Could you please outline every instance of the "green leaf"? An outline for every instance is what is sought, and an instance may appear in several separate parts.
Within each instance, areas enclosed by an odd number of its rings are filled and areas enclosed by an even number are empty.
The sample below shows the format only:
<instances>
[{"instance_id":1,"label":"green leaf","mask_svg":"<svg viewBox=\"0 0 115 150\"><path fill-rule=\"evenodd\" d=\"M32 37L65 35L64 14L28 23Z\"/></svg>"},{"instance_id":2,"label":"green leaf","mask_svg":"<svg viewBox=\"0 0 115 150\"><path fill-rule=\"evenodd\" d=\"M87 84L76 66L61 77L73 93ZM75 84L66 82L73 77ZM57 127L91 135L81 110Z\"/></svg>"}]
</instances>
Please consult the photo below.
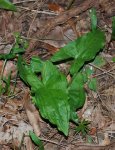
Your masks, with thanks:
<instances>
[{"instance_id":1,"label":"green leaf","mask_svg":"<svg viewBox=\"0 0 115 150\"><path fill-rule=\"evenodd\" d=\"M94 75L94 70L92 66L86 66L84 70L82 72L85 79L84 82L87 82L87 84L89 88L90 89L94 91L98 90L97 89L97 79L96 78L92 78L93 73Z\"/></svg>"},{"instance_id":2,"label":"green leaf","mask_svg":"<svg viewBox=\"0 0 115 150\"><path fill-rule=\"evenodd\" d=\"M112 19L112 35L111 39L114 40L115 40L115 15Z\"/></svg>"},{"instance_id":3,"label":"green leaf","mask_svg":"<svg viewBox=\"0 0 115 150\"><path fill-rule=\"evenodd\" d=\"M38 73L42 71L43 61L39 58L37 56L33 56L31 59L31 63L30 63L32 71L36 73Z\"/></svg>"},{"instance_id":4,"label":"green leaf","mask_svg":"<svg viewBox=\"0 0 115 150\"><path fill-rule=\"evenodd\" d=\"M87 141L89 144L93 143L93 139L92 136L88 135L87 136Z\"/></svg>"},{"instance_id":5,"label":"green leaf","mask_svg":"<svg viewBox=\"0 0 115 150\"><path fill-rule=\"evenodd\" d=\"M73 58L75 59L70 69L71 74L77 73L84 64L86 62L90 61L95 58L96 54L101 50L99 49L102 49L105 43L105 36L103 32L98 29L99 30L95 30L86 34L87 35L84 35L76 40L72 42L71 42L64 47L60 49L61 50L54 54L54 55L51 59L52 62L54 62L66 59Z\"/></svg>"},{"instance_id":6,"label":"green leaf","mask_svg":"<svg viewBox=\"0 0 115 150\"><path fill-rule=\"evenodd\" d=\"M104 66L106 64L106 60L101 56L96 56L93 62L92 63L97 66L100 67Z\"/></svg>"},{"instance_id":7,"label":"green leaf","mask_svg":"<svg viewBox=\"0 0 115 150\"><path fill-rule=\"evenodd\" d=\"M68 135L69 123L69 112L70 110L68 102L68 98L67 94L63 91L58 89L57 91L57 89L53 89L41 88L41 90L40 88L36 94L36 104L39 108L41 114L43 118L47 119L53 124L57 125L58 129L63 132L66 136Z\"/></svg>"},{"instance_id":8,"label":"green leaf","mask_svg":"<svg viewBox=\"0 0 115 150\"><path fill-rule=\"evenodd\" d=\"M17 55L15 54L19 54L24 52L28 45L26 40L22 39L21 38L19 33L15 33L16 42L12 48L9 54L0 54L0 59L7 60L5 59L9 60L14 59Z\"/></svg>"},{"instance_id":9,"label":"green leaf","mask_svg":"<svg viewBox=\"0 0 115 150\"><path fill-rule=\"evenodd\" d=\"M10 88L11 76L11 71L7 78L5 76L3 79L4 83L5 81L4 93L7 93L9 96L10 92Z\"/></svg>"},{"instance_id":10,"label":"green leaf","mask_svg":"<svg viewBox=\"0 0 115 150\"><path fill-rule=\"evenodd\" d=\"M8 0L0 0L0 8L9 10L16 11L16 7Z\"/></svg>"},{"instance_id":11,"label":"green leaf","mask_svg":"<svg viewBox=\"0 0 115 150\"><path fill-rule=\"evenodd\" d=\"M85 101L86 96L85 98L84 82L84 79L82 73L78 73L73 79L71 83L68 88L69 94L69 101L71 112L71 117L70 117L72 121L77 122L78 120L77 116L76 115L76 110L77 110L83 106Z\"/></svg>"},{"instance_id":12,"label":"green leaf","mask_svg":"<svg viewBox=\"0 0 115 150\"><path fill-rule=\"evenodd\" d=\"M17 65L19 73L20 76L23 81L30 86L31 86L33 92L35 92L37 89L42 87L42 83L41 82L36 75L32 72L31 68L27 65L26 64L23 60L21 55L20 57L19 55Z\"/></svg>"},{"instance_id":13,"label":"green leaf","mask_svg":"<svg viewBox=\"0 0 115 150\"><path fill-rule=\"evenodd\" d=\"M67 81L65 76L59 72L56 68L51 62L47 61L45 62L44 62L42 70L42 81L44 86L43 88L39 88L35 94L36 100L36 106L38 107L43 118L47 119L52 123L56 125L57 125L58 129L64 133L66 135L68 135L69 123L70 113L70 109L68 101L67 85Z\"/></svg>"},{"instance_id":14,"label":"green leaf","mask_svg":"<svg viewBox=\"0 0 115 150\"><path fill-rule=\"evenodd\" d=\"M16 56L16 54L10 53L8 54L0 54L0 59L6 60L7 58L7 60L14 59Z\"/></svg>"},{"instance_id":15,"label":"green leaf","mask_svg":"<svg viewBox=\"0 0 115 150\"><path fill-rule=\"evenodd\" d=\"M114 58L113 56L112 61L115 62L115 57Z\"/></svg>"},{"instance_id":16,"label":"green leaf","mask_svg":"<svg viewBox=\"0 0 115 150\"><path fill-rule=\"evenodd\" d=\"M67 89L67 81L65 75L58 71L58 69L49 61L45 61L47 62L44 62L42 70L42 80L43 84L49 88L60 89L66 91Z\"/></svg>"},{"instance_id":17,"label":"green leaf","mask_svg":"<svg viewBox=\"0 0 115 150\"><path fill-rule=\"evenodd\" d=\"M96 9L92 8L90 11L91 24L91 28L93 32L97 27L97 20Z\"/></svg>"},{"instance_id":18,"label":"green leaf","mask_svg":"<svg viewBox=\"0 0 115 150\"><path fill-rule=\"evenodd\" d=\"M14 34L15 38L15 42L16 41L12 49L12 53L17 54L19 54L25 52L25 50L28 46L28 42L24 39L22 39L20 33L19 32L15 32Z\"/></svg>"},{"instance_id":19,"label":"green leaf","mask_svg":"<svg viewBox=\"0 0 115 150\"><path fill-rule=\"evenodd\" d=\"M38 146L39 146L39 150L44 150L44 147L42 141L31 131L30 130L29 135L34 143Z\"/></svg>"},{"instance_id":20,"label":"green leaf","mask_svg":"<svg viewBox=\"0 0 115 150\"><path fill-rule=\"evenodd\" d=\"M97 88L97 79L96 78L92 78L88 81L88 85L89 89L90 89L96 92Z\"/></svg>"},{"instance_id":21,"label":"green leaf","mask_svg":"<svg viewBox=\"0 0 115 150\"><path fill-rule=\"evenodd\" d=\"M76 127L76 129L77 133L81 133L84 138L87 134L88 134L89 130L88 124L89 126L90 122L86 120L81 120L83 121L80 121Z\"/></svg>"}]
</instances>

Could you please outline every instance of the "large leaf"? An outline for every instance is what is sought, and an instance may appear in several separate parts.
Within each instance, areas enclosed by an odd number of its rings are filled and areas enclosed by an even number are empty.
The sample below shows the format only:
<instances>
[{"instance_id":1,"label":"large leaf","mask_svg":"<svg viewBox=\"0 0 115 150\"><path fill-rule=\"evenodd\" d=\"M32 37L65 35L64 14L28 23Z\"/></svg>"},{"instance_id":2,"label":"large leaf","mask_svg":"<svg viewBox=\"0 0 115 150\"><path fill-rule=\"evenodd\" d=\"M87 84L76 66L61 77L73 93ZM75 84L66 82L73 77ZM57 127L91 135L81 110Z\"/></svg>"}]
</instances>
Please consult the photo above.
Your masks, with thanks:
<instances>
[{"instance_id":1,"label":"large leaf","mask_svg":"<svg viewBox=\"0 0 115 150\"><path fill-rule=\"evenodd\" d=\"M43 88L39 88L36 93L36 104L38 107L43 118L47 119L52 123L56 125L57 125L58 129L64 133L66 136L68 133L69 125L70 109L68 101L67 84L66 77L57 70L56 67L50 62L48 61L43 64L42 73L42 81L44 85L44 87Z\"/></svg>"},{"instance_id":2,"label":"large leaf","mask_svg":"<svg viewBox=\"0 0 115 150\"><path fill-rule=\"evenodd\" d=\"M71 112L71 120L74 120L72 121L77 122L77 119L76 110L80 108L84 105L85 100L85 96L84 83L84 79L82 73L78 73L74 78L73 76L73 80L69 86L68 90L69 92L69 101Z\"/></svg>"},{"instance_id":3,"label":"large leaf","mask_svg":"<svg viewBox=\"0 0 115 150\"><path fill-rule=\"evenodd\" d=\"M68 135L69 123L69 114L70 110L68 102L68 98L67 94L63 91L58 89L57 91L57 89L53 89L41 88L41 90L40 88L36 94L36 104L39 108L41 114L43 118L47 119L52 123L56 125L57 125L58 129L64 133L66 135Z\"/></svg>"},{"instance_id":4,"label":"large leaf","mask_svg":"<svg viewBox=\"0 0 115 150\"><path fill-rule=\"evenodd\" d=\"M19 56L17 65L18 67L19 74L23 81L30 86L31 86L33 92L35 92L37 89L42 87L42 83L41 82L36 75L32 72L31 68L27 65L26 65L21 56Z\"/></svg>"},{"instance_id":5,"label":"large leaf","mask_svg":"<svg viewBox=\"0 0 115 150\"><path fill-rule=\"evenodd\" d=\"M98 29L99 30L95 30L86 34L87 35L84 35L76 40L72 42L71 42L64 47L60 49L61 50L54 54L54 55L51 59L52 62L54 62L70 58L74 58L75 59L72 65L70 70L71 74L75 74L74 73L79 71L79 70L84 64L84 63L89 61L95 58L96 54L101 50L99 49L102 49L105 43L105 36L103 32Z\"/></svg>"},{"instance_id":6,"label":"large leaf","mask_svg":"<svg viewBox=\"0 0 115 150\"><path fill-rule=\"evenodd\" d=\"M53 89L51 88L56 89L54 88L59 89L66 91L67 89L67 81L65 76L60 72L59 73L58 69L49 61L46 62L45 61L42 69L42 78L43 84L47 87Z\"/></svg>"},{"instance_id":7,"label":"large leaf","mask_svg":"<svg viewBox=\"0 0 115 150\"><path fill-rule=\"evenodd\" d=\"M8 0L0 0L0 8L9 10L16 11L16 9L15 5L14 5Z\"/></svg>"}]
</instances>

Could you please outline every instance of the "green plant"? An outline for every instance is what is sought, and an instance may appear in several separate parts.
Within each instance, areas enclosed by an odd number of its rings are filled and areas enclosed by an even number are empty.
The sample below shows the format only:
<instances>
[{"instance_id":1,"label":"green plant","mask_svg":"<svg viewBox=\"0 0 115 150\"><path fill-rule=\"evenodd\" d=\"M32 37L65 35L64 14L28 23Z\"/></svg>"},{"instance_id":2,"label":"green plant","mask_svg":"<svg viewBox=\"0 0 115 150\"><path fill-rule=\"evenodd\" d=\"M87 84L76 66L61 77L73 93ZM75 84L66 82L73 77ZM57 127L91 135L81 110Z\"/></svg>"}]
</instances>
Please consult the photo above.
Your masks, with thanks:
<instances>
[{"instance_id":1,"label":"green plant","mask_svg":"<svg viewBox=\"0 0 115 150\"><path fill-rule=\"evenodd\" d=\"M20 34L16 32L15 34L14 32L15 39L15 43L11 50L9 54L0 54L0 59L5 60L3 65L0 77L0 95L8 93L6 94L9 95L11 94L10 85L11 81L10 83L11 79L11 72L6 76L8 77L4 77L4 70L6 66L6 63L9 63L6 61L16 58L18 54L20 54L24 53L24 52L28 45L28 42L25 40L21 38Z\"/></svg>"},{"instance_id":2,"label":"green plant","mask_svg":"<svg viewBox=\"0 0 115 150\"><path fill-rule=\"evenodd\" d=\"M85 101L84 79L84 77L81 71L81 69L86 62L91 60L94 59L97 53L104 45L105 41L105 37L103 32L98 29L96 29L96 30L89 33L68 44L64 47L60 49L60 51L55 54L54 55L51 59L52 60L50 61L42 61L38 58L37 57L33 57L30 65L27 65L20 55L18 58L18 68L20 76L25 82L25 83L31 87L32 94L33 92L35 96L35 103L39 110L43 118L47 119L52 123L56 125L57 125L58 129L64 133L66 135L68 135L69 123L70 119L71 120L77 123L78 119L75 111L82 107ZM72 74L72 79L71 83L67 83L66 76L59 71L53 64L54 63L50 62L53 61L53 62L69 58L70 58L73 57L74 59L72 66L70 69L70 73ZM37 74L38 72L41 73L42 79L38 79ZM38 66L37 70L36 66Z\"/></svg>"},{"instance_id":3,"label":"green plant","mask_svg":"<svg viewBox=\"0 0 115 150\"><path fill-rule=\"evenodd\" d=\"M92 70L87 71L86 81L85 78L83 70L85 65L94 60L96 56L103 48L105 44L105 34L101 30L97 28L95 23L92 23L92 31L88 33L69 43L58 51L58 52L54 54L50 60L44 61L37 57L32 57L30 64L27 64L23 58L22 55L24 52L27 45L24 41L19 39L21 38L18 34L16 38L17 41L12 49L11 53L9 54L0 55L0 59L13 59L18 55L17 67L19 72L20 78L30 87L34 103L39 110L42 117L48 120L67 136L69 131L69 122L72 121L79 124L79 131L86 132L87 128L87 122L84 121L79 123L79 119L76 112L79 109L83 107L86 98L86 94L84 89L84 85L88 80L88 76L92 74ZM60 72L55 64L62 60L68 61L66 60L71 59L70 75L71 73L71 82L68 82L65 75ZM90 85L90 88L95 89L93 78L92 80L93 86ZM93 22L95 21L95 19L92 19Z\"/></svg>"},{"instance_id":4,"label":"green plant","mask_svg":"<svg viewBox=\"0 0 115 150\"><path fill-rule=\"evenodd\" d=\"M0 78L0 95L7 93L8 96L10 93L10 86L11 76L11 72L9 73L7 77L6 77L3 75L4 73L5 68L7 61L4 61L1 71Z\"/></svg>"},{"instance_id":5,"label":"green plant","mask_svg":"<svg viewBox=\"0 0 115 150\"><path fill-rule=\"evenodd\" d=\"M16 9L15 5L14 5L8 0L0 0L0 8L8 10L16 11Z\"/></svg>"},{"instance_id":6,"label":"green plant","mask_svg":"<svg viewBox=\"0 0 115 150\"><path fill-rule=\"evenodd\" d=\"M30 130L29 135L34 143L38 146L39 146L39 150L44 150L44 147L42 141L31 131Z\"/></svg>"},{"instance_id":7,"label":"green plant","mask_svg":"<svg viewBox=\"0 0 115 150\"><path fill-rule=\"evenodd\" d=\"M96 29L97 27L97 18L96 11L93 7L89 12L90 12L91 23L91 27L92 31Z\"/></svg>"},{"instance_id":8,"label":"green plant","mask_svg":"<svg viewBox=\"0 0 115 150\"><path fill-rule=\"evenodd\" d=\"M112 61L115 62L115 57L114 58L113 56Z\"/></svg>"},{"instance_id":9,"label":"green plant","mask_svg":"<svg viewBox=\"0 0 115 150\"><path fill-rule=\"evenodd\" d=\"M5 82L5 87L3 89L3 93L7 93L8 97L10 94L10 89L11 77L11 71L10 74L9 73L8 78L4 77L3 80L4 84Z\"/></svg>"},{"instance_id":10,"label":"green plant","mask_svg":"<svg viewBox=\"0 0 115 150\"><path fill-rule=\"evenodd\" d=\"M82 133L80 134L84 137L86 137L86 135L87 135L89 131L89 127L87 126L91 123L90 122L85 120L81 120L77 123L76 128L77 129L75 129L77 133Z\"/></svg>"},{"instance_id":11,"label":"green plant","mask_svg":"<svg viewBox=\"0 0 115 150\"><path fill-rule=\"evenodd\" d=\"M6 60L10 60L15 58L18 54L23 54L28 46L28 42L25 40L21 38L20 33L16 32L15 34L14 32L15 42L15 43L10 52L11 53L5 54L0 54L0 59Z\"/></svg>"},{"instance_id":12,"label":"green plant","mask_svg":"<svg viewBox=\"0 0 115 150\"><path fill-rule=\"evenodd\" d=\"M114 40L115 40L115 15L112 19L112 35L111 39Z\"/></svg>"},{"instance_id":13,"label":"green plant","mask_svg":"<svg viewBox=\"0 0 115 150\"><path fill-rule=\"evenodd\" d=\"M104 47L105 41L105 37L104 33L100 30L99 29L95 29L95 30L86 34L72 42L71 42L64 47L62 48L56 53L54 55L51 59L52 62L60 61L63 60L70 59L70 58L74 60L72 64L70 69L70 73L73 75L73 74L78 72L83 66L86 63L94 59L97 53Z\"/></svg>"}]
</instances>

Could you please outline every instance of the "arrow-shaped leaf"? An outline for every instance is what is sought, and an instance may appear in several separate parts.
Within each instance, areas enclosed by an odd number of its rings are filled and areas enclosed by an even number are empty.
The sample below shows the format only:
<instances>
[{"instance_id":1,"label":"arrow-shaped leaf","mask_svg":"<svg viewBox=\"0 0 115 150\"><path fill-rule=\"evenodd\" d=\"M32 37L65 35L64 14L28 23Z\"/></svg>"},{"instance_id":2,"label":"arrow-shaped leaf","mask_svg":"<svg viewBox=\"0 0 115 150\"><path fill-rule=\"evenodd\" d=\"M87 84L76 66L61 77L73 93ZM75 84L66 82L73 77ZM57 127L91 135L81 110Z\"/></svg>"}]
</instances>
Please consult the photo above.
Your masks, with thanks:
<instances>
[{"instance_id":1,"label":"arrow-shaped leaf","mask_svg":"<svg viewBox=\"0 0 115 150\"><path fill-rule=\"evenodd\" d=\"M73 58L74 60L74 61L70 69L71 74L75 74L74 73L79 71L79 70L84 64L84 63L89 61L95 58L96 54L104 47L105 41L105 36L103 32L98 29L96 30L95 30L86 34L87 35L84 35L76 40L72 42L71 42L64 47L60 49L61 50L54 54L54 55L51 59L52 62L54 62L67 59L69 58Z\"/></svg>"},{"instance_id":2,"label":"arrow-shaped leaf","mask_svg":"<svg viewBox=\"0 0 115 150\"><path fill-rule=\"evenodd\" d=\"M39 88L36 93L36 104L38 107L43 118L47 119L52 123L56 125L57 125L58 129L64 133L66 136L68 133L69 125L70 109L68 101L67 84L66 77L58 71L54 65L51 62L47 61L46 63L45 61L42 70L42 81L44 86L43 88Z\"/></svg>"}]
</instances>

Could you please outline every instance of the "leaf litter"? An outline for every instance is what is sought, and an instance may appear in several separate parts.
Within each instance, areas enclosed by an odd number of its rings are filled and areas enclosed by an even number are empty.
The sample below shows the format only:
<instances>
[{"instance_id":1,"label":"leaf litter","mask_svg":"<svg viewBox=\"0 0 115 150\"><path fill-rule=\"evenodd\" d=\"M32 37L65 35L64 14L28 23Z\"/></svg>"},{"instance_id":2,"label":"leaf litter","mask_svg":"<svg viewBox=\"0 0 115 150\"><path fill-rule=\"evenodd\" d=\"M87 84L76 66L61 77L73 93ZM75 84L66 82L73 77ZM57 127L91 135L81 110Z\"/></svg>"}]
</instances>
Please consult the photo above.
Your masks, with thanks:
<instances>
[{"instance_id":1,"label":"leaf litter","mask_svg":"<svg viewBox=\"0 0 115 150\"><path fill-rule=\"evenodd\" d=\"M103 52L99 54L104 58L106 63L103 66L99 67L93 64L91 64L94 69L94 75L98 82L97 92L90 90L86 86L87 95L84 107L78 111L78 115L82 118L89 120L91 123L89 128L97 128L92 137L93 142L88 145L86 144L88 140L87 138L82 139L82 137L80 134L76 134L74 130L75 126L72 124L70 124L70 128L69 135L67 139L62 135L58 133L56 129L48 122L39 117L39 115L36 116L34 121L32 121L32 117L28 115L27 111L30 111L33 116L35 116L35 112L30 110L30 106L25 107L24 103L25 103L24 95L28 90L24 84L17 77L15 91L11 97L4 94L1 96L0 103L0 121L0 136L2 136L0 141L1 149L15 149L21 147L21 149L27 149L27 142L24 143L23 136L26 138L28 135L29 130L33 131L35 124L38 129L39 124L41 128L36 130L39 131L40 129L41 134L40 138L43 140L44 148L53 150L58 149L77 149L74 147L78 146L78 149L96 149L105 149L114 148L112 144L114 140L115 131L114 126L115 120L114 116L115 110L115 89L114 85L115 81L115 75L114 62L112 62L112 58L115 57L115 42L110 40L111 35L112 31L112 21L111 17L115 15L114 8L114 2L107 0L104 3L100 0L100 4L95 4L98 19L98 25L102 30L106 32L106 36L107 40L106 46ZM11 1L15 3L19 11L17 12L9 12L4 10L0 10L1 17L0 18L0 22L1 26L0 31L0 53L9 53L9 47L6 51L6 47L9 43L11 49L15 42L14 32L20 32L22 37L31 41L38 39L38 42L31 42L30 49L24 54L24 58L30 63L30 58L34 55L40 56L40 58L48 60L50 57L62 47L71 41L75 39L76 35L78 37L90 31L90 25L89 10L73 16L70 23L68 22L62 17L63 22L54 26L50 28L50 26L47 34L41 38L36 34L36 30L38 33L47 26L50 21L54 19L57 15L61 16L60 8L62 7L65 13L68 2L63 0L55 3L51 1L20 1L22 0L16 1ZM4 75L9 74L11 66L11 62L7 60L8 70L6 66ZM65 63L58 66L64 72L66 66L68 70L68 63ZM15 80L16 74L12 77L10 89L13 89ZM74 2L71 8L76 8L78 2ZM13 73L17 71L17 68L12 69ZM78 3L81 4L84 2L79 0ZM76 28L77 34L73 28L74 27ZM86 0L86 4L91 1ZM15 58L12 63L15 64ZM1 64L0 70L2 70L2 66ZM100 147L102 146L109 145L105 147ZM51 11L54 14L50 14ZM34 145L31 147L35 147Z\"/></svg>"}]
</instances>

